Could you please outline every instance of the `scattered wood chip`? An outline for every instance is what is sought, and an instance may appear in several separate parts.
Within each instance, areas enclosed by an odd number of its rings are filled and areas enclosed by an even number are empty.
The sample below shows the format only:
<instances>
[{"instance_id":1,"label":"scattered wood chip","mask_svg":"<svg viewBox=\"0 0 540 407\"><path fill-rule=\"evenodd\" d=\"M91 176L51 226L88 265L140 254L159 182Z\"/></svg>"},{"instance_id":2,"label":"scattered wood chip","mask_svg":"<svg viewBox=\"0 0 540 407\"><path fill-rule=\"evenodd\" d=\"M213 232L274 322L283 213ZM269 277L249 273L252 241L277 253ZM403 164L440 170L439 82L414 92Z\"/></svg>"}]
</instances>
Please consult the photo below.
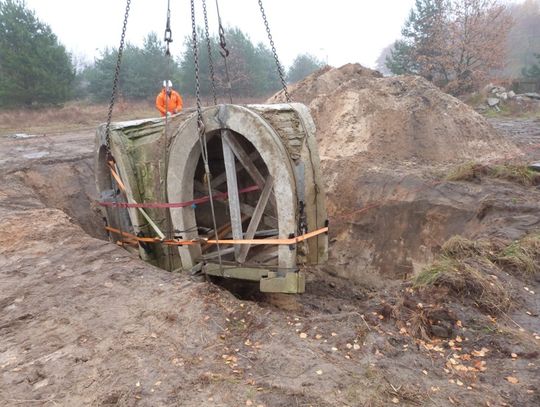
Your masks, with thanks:
<instances>
[{"instance_id":1,"label":"scattered wood chip","mask_svg":"<svg viewBox=\"0 0 540 407\"><path fill-rule=\"evenodd\" d=\"M323 373L323 371L319 369L319 370L316 371L317 376L318 375L322 375Z\"/></svg>"},{"instance_id":2,"label":"scattered wood chip","mask_svg":"<svg viewBox=\"0 0 540 407\"><path fill-rule=\"evenodd\" d=\"M396 397L395 397L391 399L392 403L397 404L399 404L399 399Z\"/></svg>"},{"instance_id":3,"label":"scattered wood chip","mask_svg":"<svg viewBox=\"0 0 540 407\"><path fill-rule=\"evenodd\" d=\"M519 381L516 377L510 376L508 376L504 378L508 381L508 382L512 384L516 384L520 382Z\"/></svg>"},{"instance_id":4,"label":"scattered wood chip","mask_svg":"<svg viewBox=\"0 0 540 407\"><path fill-rule=\"evenodd\" d=\"M299 334L300 338L304 339L307 338L307 334L303 332Z\"/></svg>"}]
</instances>

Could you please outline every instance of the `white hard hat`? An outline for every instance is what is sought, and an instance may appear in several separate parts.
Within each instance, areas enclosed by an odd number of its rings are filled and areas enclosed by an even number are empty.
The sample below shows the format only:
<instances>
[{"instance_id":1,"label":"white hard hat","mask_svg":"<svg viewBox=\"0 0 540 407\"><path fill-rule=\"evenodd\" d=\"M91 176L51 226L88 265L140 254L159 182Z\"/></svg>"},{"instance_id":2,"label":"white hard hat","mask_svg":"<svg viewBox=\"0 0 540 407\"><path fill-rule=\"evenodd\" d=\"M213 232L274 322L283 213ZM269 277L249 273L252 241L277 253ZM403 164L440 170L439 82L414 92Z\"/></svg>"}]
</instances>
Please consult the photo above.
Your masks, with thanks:
<instances>
[{"instance_id":1,"label":"white hard hat","mask_svg":"<svg viewBox=\"0 0 540 407\"><path fill-rule=\"evenodd\" d=\"M164 80L163 83L163 87L165 87L172 88L173 86L171 81L169 80Z\"/></svg>"}]
</instances>

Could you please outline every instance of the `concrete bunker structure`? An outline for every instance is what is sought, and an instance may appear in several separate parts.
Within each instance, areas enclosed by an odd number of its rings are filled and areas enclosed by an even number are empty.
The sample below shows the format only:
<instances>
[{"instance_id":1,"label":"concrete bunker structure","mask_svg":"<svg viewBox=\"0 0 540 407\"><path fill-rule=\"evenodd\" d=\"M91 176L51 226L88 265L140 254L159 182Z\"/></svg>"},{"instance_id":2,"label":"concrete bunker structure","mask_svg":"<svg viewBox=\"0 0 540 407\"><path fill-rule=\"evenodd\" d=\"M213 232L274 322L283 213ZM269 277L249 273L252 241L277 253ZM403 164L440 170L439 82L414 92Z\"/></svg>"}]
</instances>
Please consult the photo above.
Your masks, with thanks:
<instances>
[{"instance_id":1,"label":"concrete bunker structure","mask_svg":"<svg viewBox=\"0 0 540 407\"><path fill-rule=\"evenodd\" d=\"M115 241L123 240L122 233L138 236L139 241L129 241L139 252L141 258L159 267L170 270L201 270L210 275L256 281L260 282L261 291L295 293L305 291L305 277L301 270L304 265L319 264L327 259L328 241L326 232L292 244L262 244L262 240L282 242L328 226L315 134L315 127L307 108L301 103L271 105L221 105L204 108L202 114L207 144L202 143L197 128L197 111L185 110L169 119L148 119L111 124L109 146L115 163L110 161L107 151L105 124L98 128L96 136L96 183L104 206L103 213ZM256 240L256 244L207 244L205 239L212 239L216 236L210 202L208 181L211 187L219 241ZM145 241L156 236L160 238L195 241L199 243L177 246ZM206 180L201 148L206 148L211 179ZM117 207L110 204L114 201L141 204L145 207Z\"/></svg>"}]
</instances>

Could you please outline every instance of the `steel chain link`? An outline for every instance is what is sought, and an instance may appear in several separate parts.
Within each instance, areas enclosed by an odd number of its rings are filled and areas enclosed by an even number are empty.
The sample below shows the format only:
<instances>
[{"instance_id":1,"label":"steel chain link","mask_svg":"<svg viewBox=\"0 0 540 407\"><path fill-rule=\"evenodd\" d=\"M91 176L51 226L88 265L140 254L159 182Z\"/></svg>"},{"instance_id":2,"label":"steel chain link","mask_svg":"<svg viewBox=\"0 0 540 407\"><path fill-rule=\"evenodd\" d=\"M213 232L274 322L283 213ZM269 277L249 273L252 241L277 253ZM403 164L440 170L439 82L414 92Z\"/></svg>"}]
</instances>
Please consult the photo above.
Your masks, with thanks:
<instances>
[{"instance_id":1,"label":"steel chain link","mask_svg":"<svg viewBox=\"0 0 540 407\"><path fill-rule=\"evenodd\" d=\"M129 13L131 0L127 0L125 13L124 18L120 44L118 52L118 56L116 65L111 97L108 112L106 127L105 131L106 137L106 146L108 151L110 152L110 127L112 116L118 85L120 70L122 56L125 43L125 37L127 26L128 17Z\"/></svg>"},{"instance_id":2,"label":"steel chain link","mask_svg":"<svg viewBox=\"0 0 540 407\"><path fill-rule=\"evenodd\" d=\"M166 50L165 55L167 56L171 56L170 51L170 43L173 42L172 35L172 31L170 27L170 18L171 14L170 9L170 0L168 0L167 7L167 12L166 27L164 35L164 40L166 44Z\"/></svg>"},{"instance_id":3,"label":"steel chain link","mask_svg":"<svg viewBox=\"0 0 540 407\"><path fill-rule=\"evenodd\" d=\"M211 182L211 174L209 166L207 142L205 128L202 115L202 111L200 93L199 64L199 59L197 35L195 15L195 7L194 0L191 0L191 13L193 48L195 69L196 89L197 119L197 124L200 148L201 148L201 155L203 160L209 195L215 238L218 240L217 228L217 224L215 212ZM218 242L217 248L220 270L223 276L223 270L220 246Z\"/></svg>"},{"instance_id":4,"label":"steel chain link","mask_svg":"<svg viewBox=\"0 0 540 407\"><path fill-rule=\"evenodd\" d=\"M194 0L191 0L191 14L193 49L195 70L196 90L196 97L197 119L197 123L199 135L203 134L204 130L204 124L202 120L201 102L200 93L200 81L198 46L198 45L195 16L195 4Z\"/></svg>"},{"instance_id":5,"label":"steel chain link","mask_svg":"<svg viewBox=\"0 0 540 407\"><path fill-rule=\"evenodd\" d=\"M217 97L215 81L214 65L213 61L211 43L209 33L209 28L208 24L207 11L206 0L202 0L204 18L205 28L206 43L207 43L208 58L210 73L212 88L213 95L214 105L217 105Z\"/></svg>"},{"instance_id":6,"label":"steel chain link","mask_svg":"<svg viewBox=\"0 0 540 407\"><path fill-rule=\"evenodd\" d=\"M224 63L226 77L227 83L227 90L229 98L229 102L232 104L233 103L232 94L232 89L229 72L227 59L229 55L229 51L227 47L225 36L225 31L222 24L220 13L218 0L215 0L216 10L218 19L219 33L220 55L222 56Z\"/></svg>"},{"instance_id":7,"label":"steel chain link","mask_svg":"<svg viewBox=\"0 0 540 407\"><path fill-rule=\"evenodd\" d=\"M262 0L258 0L258 2L266 30L271 47L278 71L287 103L292 101L288 92L287 86L284 75L283 69L280 63L275 46L271 33L268 22L262 2Z\"/></svg>"}]
</instances>

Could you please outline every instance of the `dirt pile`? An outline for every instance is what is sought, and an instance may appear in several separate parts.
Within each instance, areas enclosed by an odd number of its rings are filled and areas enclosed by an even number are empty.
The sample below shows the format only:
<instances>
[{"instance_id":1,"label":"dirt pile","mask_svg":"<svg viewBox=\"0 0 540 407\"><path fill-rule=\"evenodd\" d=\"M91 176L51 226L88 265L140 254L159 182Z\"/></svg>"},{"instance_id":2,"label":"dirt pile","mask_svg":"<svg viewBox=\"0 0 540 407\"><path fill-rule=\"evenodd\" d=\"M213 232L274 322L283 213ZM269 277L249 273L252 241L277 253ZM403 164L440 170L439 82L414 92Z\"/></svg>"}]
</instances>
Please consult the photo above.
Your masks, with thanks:
<instances>
[{"instance_id":1,"label":"dirt pile","mask_svg":"<svg viewBox=\"0 0 540 407\"><path fill-rule=\"evenodd\" d=\"M379 73L356 64L348 64L338 68L325 68L316 72L300 82L291 86L289 90L293 100L309 106L317 127L321 159L358 158L371 158L383 163L407 160L422 162L443 162L469 160L487 160L509 155L517 155L517 149L497 133L482 116L456 98L442 92L422 77L410 76L384 77ZM284 102L284 96L281 92L268 99L269 103Z\"/></svg>"},{"instance_id":2,"label":"dirt pile","mask_svg":"<svg viewBox=\"0 0 540 407\"><path fill-rule=\"evenodd\" d=\"M414 76L384 77L379 73L356 64L349 64L339 68L324 68L290 87L291 99L309 106L316 125L331 228L331 239L329 268L337 275L365 284L371 280L376 287L381 274L391 278L402 278L420 272L425 265L431 262L443 243L455 234L475 237L492 233L495 225L504 226L499 235L512 239L520 238L529 227L520 217L508 217L506 205L513 206L513 210L526 213L534 206L539 193L527 186L484 180L475 184L452 182L447 177L451 171L465 162L486 163L503 161L507 157L521 157L522 152L508 137L494 129L488 121L464 103L440 90L423 78ZM277 93L269 102L283 102L283 93ZM506 203L513 196L523 197L519 202Z\"/></svg>"}]
</instances>

